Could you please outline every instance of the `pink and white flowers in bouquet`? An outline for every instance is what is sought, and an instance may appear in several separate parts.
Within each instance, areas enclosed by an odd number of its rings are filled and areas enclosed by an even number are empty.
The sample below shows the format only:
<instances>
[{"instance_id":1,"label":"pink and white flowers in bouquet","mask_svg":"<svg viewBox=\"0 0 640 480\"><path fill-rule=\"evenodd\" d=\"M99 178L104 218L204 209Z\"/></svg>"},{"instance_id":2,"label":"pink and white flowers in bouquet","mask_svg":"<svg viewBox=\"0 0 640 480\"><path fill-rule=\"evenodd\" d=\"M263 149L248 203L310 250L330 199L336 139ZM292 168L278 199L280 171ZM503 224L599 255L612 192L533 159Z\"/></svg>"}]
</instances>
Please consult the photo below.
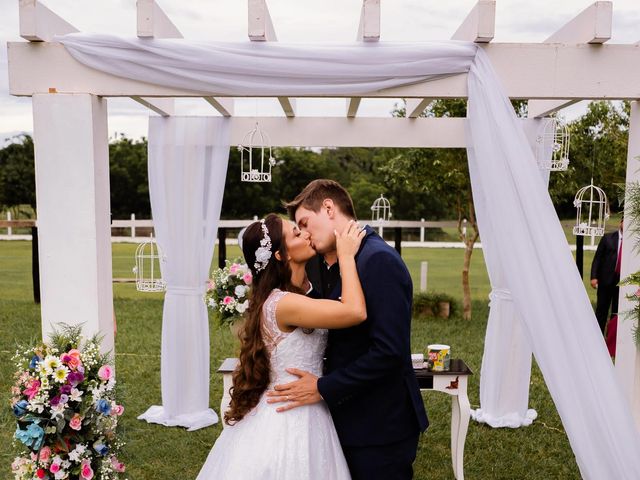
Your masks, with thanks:
<instances>
[{"instance_id":1,"label":"pink and white flowers in bouquet","mask_svg":"<svg viewBox=\"0 0 640 480\"><path fill-rule=\"evenodd\" d=\"M247 309L249 305L248 295L252 281L252 275L248 266L238 259L234 261L227 260L224 268L214 270L205 295L205 301L208 307L213 309L218 312L218 316L221 324L231 324L242 316Z\"/></svg>"},{"instance_id":2,"label":"pink and white flowers in bouquet","mask_svg":"<svg viewBox=\"0 0 640 480\"><path fill-rule=\"evenodd\" d=\"M14 439L20 450L12 465L15 480L39 479L52 480L113 480L120 479L126 467L118 459L118 451L123 444L116 436L118 418L125 409L115 401L115 380L113 368L108 355L100 354L100 339L95 336L85 342L81 335L81 327L62 325L62 333L55 331L50 342L18 350L14 358L17 369L12 394L11 403L17 423Z\"/></svg>"}]
</instances>

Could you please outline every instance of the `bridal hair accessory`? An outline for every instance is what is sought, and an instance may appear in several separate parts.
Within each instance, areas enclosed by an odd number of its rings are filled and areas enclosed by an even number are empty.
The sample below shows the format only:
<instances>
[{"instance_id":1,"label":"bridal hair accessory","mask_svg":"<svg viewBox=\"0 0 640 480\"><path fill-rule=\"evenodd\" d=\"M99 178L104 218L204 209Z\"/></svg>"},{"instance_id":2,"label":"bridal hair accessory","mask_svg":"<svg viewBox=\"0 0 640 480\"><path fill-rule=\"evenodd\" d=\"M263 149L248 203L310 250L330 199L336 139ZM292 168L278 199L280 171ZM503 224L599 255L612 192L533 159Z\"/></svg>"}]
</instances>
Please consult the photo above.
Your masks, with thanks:
<instances>
[{"instance_id":1,"label":"bridal hair accessory","mask_svg":"<svg viewBox=\"0 0 640 480\"><path fill-rule=\"evenodd\" d=\"M260 271L265 269L270 259L272 254L271 249L272 245L267 226L264 219L260 220L261 224L261 228L263 232L263 237L260 242L260 247L256 250L255 255L256 262L255 260L254 266L256 273L260 272Z\"/></svg>"}]
</instances>

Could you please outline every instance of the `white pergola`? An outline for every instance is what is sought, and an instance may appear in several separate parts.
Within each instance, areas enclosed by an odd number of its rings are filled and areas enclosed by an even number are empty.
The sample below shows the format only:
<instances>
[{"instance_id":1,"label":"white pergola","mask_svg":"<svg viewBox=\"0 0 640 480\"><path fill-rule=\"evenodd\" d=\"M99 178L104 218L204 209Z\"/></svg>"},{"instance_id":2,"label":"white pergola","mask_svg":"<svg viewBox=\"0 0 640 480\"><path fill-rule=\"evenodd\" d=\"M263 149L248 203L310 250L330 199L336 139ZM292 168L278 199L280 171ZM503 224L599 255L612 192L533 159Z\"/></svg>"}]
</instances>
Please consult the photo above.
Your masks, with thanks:
<instances>
[{"instance_id":1,"label":"white pergola","mask_svg":"<svg viewBox=\"0 0 640 480\"><path fill-rule=\"evenodd\" d=\"M345 117L307 118L297 116L295 98L277 97L284 113L283 117L235 117L234 99L208 92L199 93L116 77L87 67L73 59L61 44L52 41L54 35L76 32L75 28L35 0L20 0L20 34L27 42L8 43L10 94L33 97L43 336L49 333L54 322L85 323L89 333L100 332L105 336L105 349L113 349L111 248L110 244L107 110L106 97L128 97L164 117L174 114L174 98L202 97L211 105L212 111L232 119L231 144L237 144L257 120L270 135L273 146L333 146L442 148L466 146L463 118L418 118L432 100L440 98L467 98L467 74L463 74L425 83L376 91L346 100ZM640 179L640 44L606 44L611 37L612 2L596 1L542 43L494 43L495 0L479 0L451 38L477 42L486 51L510 98L529 100L529 118L525 122L532 122L580 100L611 99L631 99L627 183ZM622 386L632 406L636 422L640 426L640 356L632 338L632 321L619 322L616 369ZM137 0L137 36L145 38L183 37L154 0ZM357 116L361 98L407 98L407 118L365 118ZM251 41L276 41L276 35L265 0L248 0L248 35ZM372 43L380 40L380 0L364 0L356 39ZM625 228L622 277L640 269L640 257L633 255L630 228ZM620 311L633 308L625 298L628 288L621 288Z\"/></svg>"}]
</instances>

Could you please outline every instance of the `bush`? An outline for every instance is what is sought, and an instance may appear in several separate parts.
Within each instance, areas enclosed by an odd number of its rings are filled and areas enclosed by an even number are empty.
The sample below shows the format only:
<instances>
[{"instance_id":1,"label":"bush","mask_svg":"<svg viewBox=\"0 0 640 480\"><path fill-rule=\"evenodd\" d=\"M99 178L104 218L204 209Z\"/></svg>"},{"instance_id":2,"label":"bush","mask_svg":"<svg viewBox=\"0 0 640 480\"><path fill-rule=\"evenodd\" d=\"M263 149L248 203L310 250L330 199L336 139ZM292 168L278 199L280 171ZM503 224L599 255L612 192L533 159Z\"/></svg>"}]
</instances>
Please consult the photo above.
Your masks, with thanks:
<instances>
[{"instance_id":1,"label":"bush","mask_svg":"<svg viewBox=\"0 0 640 480\"><path fill-rule=\"evenodd\" d=\"M459 307L454 297L445 293L433 292L423 293L414 294L413 301L413 316L418 317L438 317L447 318L453 315ZM446 304L448 304L449 311L447 312Z\"/></svg>"}]
</instances>

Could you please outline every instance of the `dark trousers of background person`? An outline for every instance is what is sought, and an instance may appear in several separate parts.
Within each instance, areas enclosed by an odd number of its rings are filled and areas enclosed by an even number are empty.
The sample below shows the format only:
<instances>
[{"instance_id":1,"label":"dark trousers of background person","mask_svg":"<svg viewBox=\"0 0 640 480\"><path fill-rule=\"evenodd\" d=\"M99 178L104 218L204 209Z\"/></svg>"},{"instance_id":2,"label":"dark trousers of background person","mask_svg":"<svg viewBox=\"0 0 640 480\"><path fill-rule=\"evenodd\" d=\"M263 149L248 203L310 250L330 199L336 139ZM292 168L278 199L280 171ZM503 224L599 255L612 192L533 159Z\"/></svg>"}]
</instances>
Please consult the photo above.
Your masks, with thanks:
<instances>
[{"instance_id":1,"label":"dark trousers of background person","mask_svg":"<svg viewBox=\"0 0 640 480\"><path fill-rule=\"evenodd\" d=\"M611 314L614 314L618 312L618 306L619 288L617 285L609 286L602 286L598 285L597 294L596 317L602 333L604 335L606 323L609 317L609 309L611 306Z\"/></svg>"},{"instance_id":2,"label":"dark trousers of background person","mask_svg":"<svg viewBox=\"0 0 640 480\"><path fill-rule=\"evenodd\" d=\"M413 478L413 463L416 457L419 433L392 445L360 447L342 446L350 471L353 480L409 480Z\"/></svg>"}]
</instances>

